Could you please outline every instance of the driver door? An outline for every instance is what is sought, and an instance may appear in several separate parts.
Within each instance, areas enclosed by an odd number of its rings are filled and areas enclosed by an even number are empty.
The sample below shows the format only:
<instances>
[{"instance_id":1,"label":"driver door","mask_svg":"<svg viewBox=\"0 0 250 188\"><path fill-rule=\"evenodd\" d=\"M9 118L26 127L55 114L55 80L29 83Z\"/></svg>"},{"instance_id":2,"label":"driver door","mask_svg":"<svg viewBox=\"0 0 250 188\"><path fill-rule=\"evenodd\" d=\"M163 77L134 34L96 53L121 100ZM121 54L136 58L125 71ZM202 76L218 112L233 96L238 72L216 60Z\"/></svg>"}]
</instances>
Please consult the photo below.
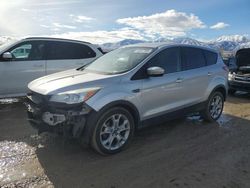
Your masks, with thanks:
<instances>
[{"instance_id":1,"label":"driver door","mask_svg":"<svg viewBox=\"0 0 250 188\"><path fill-rule=\"evenodd\" d=\"M172 48L167 48L163 50L157 54L147 63L146 67L155 67L155 66L163 68L165 70L165 74L161 76L157 77L149 77L143 80L143 86L141 94L142 114L142 119L144 120L178 109L183 103L183 95L185 95L185 91L183 86L181 82L182 82L181 63L180 52L180 48L176 47L170 47Z\"/></svg>"},{"instance_id":2,"label":"driver door","mask_svg":"<svg viewBox=\"0 0 250 188\"><path fill-rule=\"evenodd\" d=\"M29 82L37 78L45 75L45 57L44 59L45 43L42 41L29 41L23 42L18 44L4 52L9 52L13 55L11 59L4 59L2 53L0 60L0 72L1 70L0 79L0 96L12 96L24 95L27 91L27 86Z\"/></svg>"}]
</instances>

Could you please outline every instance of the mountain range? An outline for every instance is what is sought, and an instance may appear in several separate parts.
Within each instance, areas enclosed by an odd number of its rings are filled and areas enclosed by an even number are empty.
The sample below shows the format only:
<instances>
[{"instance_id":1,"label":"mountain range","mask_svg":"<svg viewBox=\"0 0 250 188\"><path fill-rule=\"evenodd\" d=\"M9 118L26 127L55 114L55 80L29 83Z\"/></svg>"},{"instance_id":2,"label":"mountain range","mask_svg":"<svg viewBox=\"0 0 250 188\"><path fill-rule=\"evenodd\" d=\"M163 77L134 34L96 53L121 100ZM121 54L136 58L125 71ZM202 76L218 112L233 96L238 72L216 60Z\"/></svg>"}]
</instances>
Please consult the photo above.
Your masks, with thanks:
<instances>
[{"instance_id":1,"label":"mountain range","mask_svg":"<svg viewBox=\"0 0 250 188\"><path fill-rule=\"evenodd\" d=\"M227 36L222 36L216 39L208 41L200 41L195 39L189 38L176 38L170 39L160 38L156 40L152 41L135 40L131 39L127 39L120 41L116 43L106 43L99 45L104 49L110 50L126 45L139 43L152 42L171 42L183 44L188 44L201 46L205 46L219 50L227 51L229 52L233 52L241 48L245 48L250 47L250 38L249 40L246 36L236 35L231 35Z\"/></svg>"}]
</instances>

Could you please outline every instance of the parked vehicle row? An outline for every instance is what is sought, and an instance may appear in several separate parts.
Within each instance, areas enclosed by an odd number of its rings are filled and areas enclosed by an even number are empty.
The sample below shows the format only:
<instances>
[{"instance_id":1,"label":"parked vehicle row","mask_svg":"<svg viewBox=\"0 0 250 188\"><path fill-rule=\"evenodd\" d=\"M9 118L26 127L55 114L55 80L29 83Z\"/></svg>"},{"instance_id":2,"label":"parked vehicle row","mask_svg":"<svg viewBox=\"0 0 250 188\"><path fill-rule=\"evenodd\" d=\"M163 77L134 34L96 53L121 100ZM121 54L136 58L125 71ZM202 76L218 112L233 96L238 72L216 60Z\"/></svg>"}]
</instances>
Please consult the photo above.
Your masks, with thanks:
<instances>
[{"instance_id":1,"label":"parked vehicle row","mask_svg":"<svg viewBox=\"0 0 250 188\"><path fill-rule=\"evenodd\" d=\"M98 152L102 154L113 154L119 152L128 146L133 136L135 130L150 124L184 115L191 112L200 112L204 119L210 121L215 121L220 117L227 94L228 86L228 69L224 64L221 57L216 51L203 47L199 47L188 45L164 44L157 43L153 44L144 44L132 45L120 48L102 56L91 63L80 68L57 73L34 80L28 86L30 90L26 104L28 111L29 123L41 132L47 131L74 137L84 144L92 146Z\"/></svg>"},{"instance_id":2,"label":"parked vehicle row","mask_svg":"<svg viewBox=\"0 0 250 188\"><path fill-rule=\"evenodd\" d=\"M46 75L65 70L79 67L87 64L91 62L102 55L103 55L102 51L96 46L92 44L86 42L62 39L44 38L27 38L9 45L1 47L0 52L0 98L4 97L13 96L25 96L27 91L27 86L29 82L35 79Z\"/></svg>"}]
</instances>

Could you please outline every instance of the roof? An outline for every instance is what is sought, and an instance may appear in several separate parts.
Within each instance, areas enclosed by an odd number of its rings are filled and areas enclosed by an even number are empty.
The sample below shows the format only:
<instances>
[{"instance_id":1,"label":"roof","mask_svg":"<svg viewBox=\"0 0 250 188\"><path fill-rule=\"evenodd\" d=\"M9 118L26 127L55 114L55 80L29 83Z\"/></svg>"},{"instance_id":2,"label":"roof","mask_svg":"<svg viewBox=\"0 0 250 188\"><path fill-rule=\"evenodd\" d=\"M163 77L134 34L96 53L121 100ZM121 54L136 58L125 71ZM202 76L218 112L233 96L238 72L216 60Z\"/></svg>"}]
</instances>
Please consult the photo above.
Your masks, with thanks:
<instances>
[{"instance_id":1,"label":"roof","mask_svg":"<svg viewBox=\"0 0 250 188\"><path fill-rule=\"evenodd\" d=\"M155 43L153 42L151 43L143 43L133 44L125 46L126 47L144 47L157 48L161 47L175 44L176 43L168 42L155 42Z\"/></svg>"},{"instance_id":2,"label":"roof","mask_svg":"<svg viewBox=\"0 0 250 188\"><path fill-rule=\"evenodd\" d=\"M29 37L24 39L25 40L54 40L67 41L76 42L90 44L92 43L84 41L69 39L60 38L46 37Z\"/></svg>"}]
</instances>

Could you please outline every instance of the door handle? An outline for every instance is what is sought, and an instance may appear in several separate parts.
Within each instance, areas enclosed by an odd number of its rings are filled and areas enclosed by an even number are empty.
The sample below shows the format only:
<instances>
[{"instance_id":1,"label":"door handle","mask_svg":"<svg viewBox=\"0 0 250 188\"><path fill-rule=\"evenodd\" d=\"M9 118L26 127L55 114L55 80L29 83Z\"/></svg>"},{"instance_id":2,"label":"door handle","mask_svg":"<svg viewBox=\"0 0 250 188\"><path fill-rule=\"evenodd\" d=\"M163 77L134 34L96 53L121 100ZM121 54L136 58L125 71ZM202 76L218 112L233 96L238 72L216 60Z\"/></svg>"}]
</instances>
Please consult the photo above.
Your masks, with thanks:
<instances>
[{"instance_id":1,"label":"door handle","mask_svg":"<svg viewBox=\"0 0 250 188\"><path fill-rule=\"evenodd\" d=\"M185 79L182 78L177 78L176 83L180 83Z\"/></svg>"},{"instance_id":2,"label":"door handle","mask_svg":"<svg viewBox=\"0 0 250 188\"><path fill-rule=\"evenodd\" d=\"M208 76L211 76L212 74L212 72L208 72Z\"/></svg>"}]
</instances>

